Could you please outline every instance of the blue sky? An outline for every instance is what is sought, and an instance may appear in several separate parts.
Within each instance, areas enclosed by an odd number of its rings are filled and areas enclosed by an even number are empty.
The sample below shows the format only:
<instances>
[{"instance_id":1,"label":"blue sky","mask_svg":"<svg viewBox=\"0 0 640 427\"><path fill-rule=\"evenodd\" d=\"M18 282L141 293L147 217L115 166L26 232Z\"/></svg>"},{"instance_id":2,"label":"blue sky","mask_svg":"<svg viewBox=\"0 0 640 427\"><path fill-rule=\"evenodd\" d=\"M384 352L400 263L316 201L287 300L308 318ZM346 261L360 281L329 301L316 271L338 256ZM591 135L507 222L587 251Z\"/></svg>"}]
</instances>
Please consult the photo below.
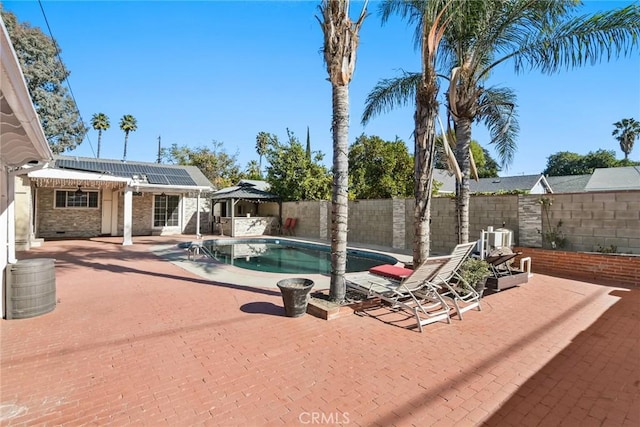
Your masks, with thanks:
<instances>
[{"instance_id":1,"label":"blue sky","mask_svg":"<svg viewBox=\"0 0 640 427\"><path fill-rule=\"evenodd\" d=\"M103 134L101 158L122 159L125 135L117 126L124 113L135 116L139 129L128 137L127 160L155 162L159 135L165 148L174 143L194 147L211 146L213 140L221 142L228 153L235 154L242 169L251 160L258 160L254 139L259 131L271 132L286 141L286 127L292 130L304 144L309 125L312 149L324 152L326 165L331 162L331 88L321 53L323 38L316 16L318 2L301 1L99 2L42 2L52 32L62 49L62 59L71 73L69 80L85 124L94 113L103 112L110 118L111 128ZM544 169L548 156L559 151L573 151L582 154L602 148L615 150L617 158L624 158L617 142L611 135L614 122L630 116L640 120L640 56L637 49L631 57L548 76L533 71L516 76L508 65L498 70L488 84L510 87L518 94L520 133L514 162L500 175L537 174ZM413 47L412 30L397 18L382 26L374 1L361 31L356 70L350 89L351 124L349 143L362 133L392 140L399 136L413 152L413 105L374 118L365 128L359 123L366 97L379 79L397 76L402 70L419 71L420 57ZM3 7L47 33L44 17L37 1L4 1ZM94 157L97 150L97 132L92 129L78 149L64 154ZM586 1L584 12L611 9L631 2L605 1ZM480 125L474 125L473 137L493 153L486 130ZM640 161L640 142L629 158ZM360 4L354 2L351 15L356 18Z\"/></svg>"}]
</instances>

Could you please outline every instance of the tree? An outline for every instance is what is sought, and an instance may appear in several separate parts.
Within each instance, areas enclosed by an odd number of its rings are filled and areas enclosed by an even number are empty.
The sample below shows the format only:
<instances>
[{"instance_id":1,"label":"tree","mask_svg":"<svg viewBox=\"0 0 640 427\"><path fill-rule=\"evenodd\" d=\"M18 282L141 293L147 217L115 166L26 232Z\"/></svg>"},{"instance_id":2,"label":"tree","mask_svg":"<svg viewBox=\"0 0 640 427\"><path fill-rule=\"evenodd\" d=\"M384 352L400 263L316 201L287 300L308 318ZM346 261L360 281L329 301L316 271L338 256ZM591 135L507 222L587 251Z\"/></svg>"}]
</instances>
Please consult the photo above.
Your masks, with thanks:
<instances>
[{"instance_id":1,"label":"tree","mask_svg":"<svg viewBox=\"0 0 640 427\"><path fill-rule=\"evenodd\" d=\"M267 169L267 180L270 185L270 191L280 196L283 201L326 200L330 198L331 190L331 176L326 167L321 164L323 157L322 152L315 152L312 159L308 159L305 150L294 133L287 129L288 143L280 143L277 137L272 140L266 153L266 157L269 162Z\"/></svg>"},{"instance_id":2,"label":"tree","mask_svg":"<svg viewBox=\"0 0 640 427\"><path fill-rule=\"evenodd\" d=\"M332 88L332 96L333 176L331 231L331 266L330 299L339 303L345 299L346 287L344 276L346 269L348 206L348 142L349 120L349 85L355 69L357 48L359 43L359 30L366 16L367 1L365 0L358 20L354 22L349 17L349 0L323 0L319 7L322 17L319 21L323 31L324 38L323 55Z\"/></svg>"},{"instance_id":3,"label":"tree","mask_svg":"<svg viewBox=\"0 0 640 427\"><path fill-rule=\"evenodd\" d=\"M440 45L445 29L457 15L454 7L465 2L451 2L446 0L414 1L386 0L379 7L384 24L392 14L398 14L416 27L415 41L421 52L421 73L404 73L398 78L380 80L368 96L361 121L365 124L375 115L409 103L411 99L415 99L414 130L414 194L415 198L414 221L413 264L417 266L428 258L430 247L430 211L433 182L433 166L435 154L435 128L439 105L437 98L439 87L437 79L436 66L439 60Z\"/></svg>"},{"instance_id":4,"label":"tree","mask_svg":"<svg viewBox=\"0 0 640 427\"><path fill-rule=\"evenodd\" d=\"M259 132L256 137L256 150L259 156L259 168L260 176L262 176L262 158L266 153L269 145L274 137L270 134L266 132Z\"/></svg>"},{"instance_id":5,"label":"tree","mask_svg":"<svg viewBox=\"0 0 640 427\"><path fill-rule=\"evenodd\" d=\"M63 83L70 73L60 59L61 50L55 41L46 35L38 28L33 28L27 23L18 23L16 16L12 13L0 10L2 17L15 50L27 84L37 114L52 151L57 154L74 149L81 144L88 129L82 121L76 105Z\"/></svg>"},{"instance_id":6,"label":"tree","mask_svg":"<svg viewBox=\"0 0 640 427\"><path fill-rule=\"evenodd\" d=\"M103 113L97 113L92 116L92 125L93 129L98 131L98 139L97 154L97 158L100 158L102 132L107 130L110 126L109 118Z\"/></svg>"},{"instance_id":7,"label":"tree","mask_svg":"<svg viewBox=\"0 0 640 427\"><path fill-rule=\"evenodd\" d=\"M246 177L247 179L258 180L262 180L259 163L254 160L251 160L247 165L245 172Z\"/></svg>"},{"instance_id":8,"label":"tree","mask_svg":"<svg viewBox=\"0 0 640 427\"><path fill-rule=\"evenodd\" d=\"M632 150L636 138L640 138L640 122L639 122L632 118L626 119L626 118L613 124L616 128L611 134L619 141L621 149L625 155L625 160L628 160L628 157Z\"/></svg>"},{"instance_id":9,"label":"tree","mask_svg":"<svg viewBox=\"0 0 640 427\"><path fill-rule=\"evenodd\" d=\"M414 180L413 173L413 160L404 142L399 139L392 141L385 141L376 136L367 137L363 134L357 138L355 142L349 149L349 175L351 196L357 199L367 199L403 197L410 197L413 193Z\"/></svg>"},{"instance_id":10,"label":"tree","mask_svg":"<svg viewBox=\"0 0 640 427\"><path fill-rule=\"evenodd\" d=\"M498 173L501 169L501 168L497 161L493 158L487 149L483 147L476 141L472 140L470 143L470 147L479 178L498 177ZM450 169L444 153L442 136L441 134L436 137L437 144L436 150L435 169ZM455 133L451 131L451 135L447 136L449 141L455 141Z\"/></svg>"},{"instance_id":11,"label":"tree","mask_svg":"<svg viewBox=\"0 0 640 427\"><path fill-rule=\"evenodd\" d=\"M481 119L489 129L503 164L509 164L516 149L515 138L518 130L514 120L515 95L508 89L486 88L486 81L495 68L507 61L512 62L516 73L524 68L537 69L549 75L565 68L574 68L620 55L629 54L638 43L640 32L640 14L637 5L602 13L572 17L572 13L578 10L579 3L570 0L533 2L526 0L501 1L486 0L460 3L466 10L463 19L450 26L444 37L448 52L449 86L447 93L448 111L454 121L457 141L456 156L462 172L462 180L457 203L459 215L459 242L467 242L469 237L469 147L472 123Z\"/></svg>"},{"instance_id":12,"label":"tree","mask_svg":"<svg viewBox=\"0 0 640 427\"><path fill-rule=\"evenodd\" d=\"M581 155L576 153L564 151L550 155L547 160L547 165L543 173L550 176L559 176L574 175L591 174L597 168L608 168L622 166L625 164L615 158L615 151L601 149L594 152L590 152L586 155Z\"/></svg>"},{"instance_id":13,"label":"tree","mask_svg":"<svg viewBox=\"0 0 640 427\"><path fill-rule=\"evenodd\" d=\"M311 159L311 148L310 135L309 128L307 125L307 129L306 148L306 153L308 158Z\"/></svg>"},{"instance_id":14,"label":"tree","mask_svg":"<svg viewBox=\"0 0 640 427\"><path fill-rule=\"evenodd\" d=\"M120 121L120 129L125 132L124 151L123 160L126 160L127 150L127 146L129 133L137 130L137 120L131 115L127 114L122 117Z\"/></svg>"},{"instance_id":15,"label":"tree","mask_svg":"<svg viewBox=\"0 0 640 427\"><path fill-rule=\"evenodd\" d=\"M241 172L237 162L237 155L229 155L224 149L222 143L214 140L212 143L213 148L203 147L191 148L187 146L179 146L175 143L168 149L163 149L163 158L170 163L182 165L189 165L198 167L211 183L218 189L227 187L237 184L244 176Z\"/></svg>"}]
</instances>

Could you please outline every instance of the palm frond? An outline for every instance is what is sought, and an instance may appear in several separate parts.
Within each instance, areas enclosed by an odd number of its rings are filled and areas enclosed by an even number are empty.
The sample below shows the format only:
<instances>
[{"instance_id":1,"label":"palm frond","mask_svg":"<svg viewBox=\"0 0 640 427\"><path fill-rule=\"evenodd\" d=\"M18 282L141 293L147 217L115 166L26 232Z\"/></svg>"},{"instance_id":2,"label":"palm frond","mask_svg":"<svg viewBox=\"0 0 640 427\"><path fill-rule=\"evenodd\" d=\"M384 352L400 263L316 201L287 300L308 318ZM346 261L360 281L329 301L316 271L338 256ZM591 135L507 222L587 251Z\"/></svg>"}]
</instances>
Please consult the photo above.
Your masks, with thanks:
<instances>
[{"instance_id":1,"label":"palm frond","mask_svg":"<svg viewBox=\"0 0 640 427\"><path fill-rule=\"evenodd\" d=\"M418 85L421 80L421 74L403 71L402 76L380 80L368 95L365 104L365 108L360 122L365 125L375 116L381 113L387 112L399 106L407 106L414 102Z\"/></svg>"},{"instance_id":2,"label":"palm frond","mask_svg":"<svg viewBox=\"0 0 640 427\"><path fill-rule=\"evenodd\" d=\"M503 167L507 167L513 160L514 155L517 149L516 139L519 132L519 125L516 110L516 95L511 89L505 88L493 88L486 88L482 93L479 100L480 112L477 119L485 124L489 131L491 138L490 144L495 144L498 156Z\"/></svg>"}]
</instances>

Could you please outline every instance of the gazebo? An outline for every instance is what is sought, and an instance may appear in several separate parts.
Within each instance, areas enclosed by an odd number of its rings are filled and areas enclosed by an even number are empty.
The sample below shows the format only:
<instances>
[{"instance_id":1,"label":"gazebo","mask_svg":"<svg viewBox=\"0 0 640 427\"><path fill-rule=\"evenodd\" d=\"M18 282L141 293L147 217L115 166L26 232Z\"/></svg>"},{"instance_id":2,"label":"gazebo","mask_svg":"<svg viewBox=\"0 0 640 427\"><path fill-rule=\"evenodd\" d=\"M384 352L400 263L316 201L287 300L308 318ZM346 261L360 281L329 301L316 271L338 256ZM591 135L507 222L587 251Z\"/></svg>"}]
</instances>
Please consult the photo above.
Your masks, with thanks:
<instances>
[{"instance_id":1,"label":"gazebo","mask_svg":"<svg viewBox=\"0 0 640 427\"><path fill-rule=\"evenodd\" d=\"M280 196L267 191L270 186L265 181L253 180L241 180L237 185L222 189L214 193L212 197L212 215L214 223L213 229L217 229L222 235L228 235L232 237L272 234L279 232L280 228L282 211L282 202Z\"/></svg>"}]
</instances>

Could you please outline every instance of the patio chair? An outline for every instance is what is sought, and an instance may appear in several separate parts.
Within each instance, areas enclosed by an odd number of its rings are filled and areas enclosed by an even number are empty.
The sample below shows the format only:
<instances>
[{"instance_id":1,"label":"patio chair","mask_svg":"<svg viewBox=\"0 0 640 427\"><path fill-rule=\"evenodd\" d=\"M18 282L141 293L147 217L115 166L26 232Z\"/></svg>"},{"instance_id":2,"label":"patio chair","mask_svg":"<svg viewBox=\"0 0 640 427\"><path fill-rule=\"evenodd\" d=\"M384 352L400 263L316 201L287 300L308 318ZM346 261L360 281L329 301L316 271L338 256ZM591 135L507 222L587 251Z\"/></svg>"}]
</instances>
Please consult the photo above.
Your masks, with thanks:
<instances>
[{"instance_id":1,"label":"patio chair","mask_svg":"<svg viewBox=\"0 0 640 427\"><path fill-rule=\"evenodd\" d=\"M424 325L443 320L450 324L449 312L450 308L438 292L436 288L429 285L429 280L433 278L442 265L446 263L449 257L438 257L429 259L403 279L398 280L389 273L385 275L375 274L371 271L345 274L345 279L347 287L352 290L370 297L376 297L390 304L392 309L404 309L410 312L415 316L418 328L421 333ZM420 296L416 296L417 289L421 291Z\"/></svg>"},{"instance_id":2,"label":"patio chair","mask_svg":"<svg viewBox=\"0 0 640 427\"><path fill-rule=\"evenodd\" d=\"M462 321L463 318L462 313L475 308L481 311L480 301L481 296L459 273L460 267L470 255L476 245L476 242L457 245L452 252L448 261L436 272L435 276L429 282L431 285L440 289L440 295L453 306L455 312ZM420 296L420 291L417 295Z\"/></svg>"}]
</instances>

